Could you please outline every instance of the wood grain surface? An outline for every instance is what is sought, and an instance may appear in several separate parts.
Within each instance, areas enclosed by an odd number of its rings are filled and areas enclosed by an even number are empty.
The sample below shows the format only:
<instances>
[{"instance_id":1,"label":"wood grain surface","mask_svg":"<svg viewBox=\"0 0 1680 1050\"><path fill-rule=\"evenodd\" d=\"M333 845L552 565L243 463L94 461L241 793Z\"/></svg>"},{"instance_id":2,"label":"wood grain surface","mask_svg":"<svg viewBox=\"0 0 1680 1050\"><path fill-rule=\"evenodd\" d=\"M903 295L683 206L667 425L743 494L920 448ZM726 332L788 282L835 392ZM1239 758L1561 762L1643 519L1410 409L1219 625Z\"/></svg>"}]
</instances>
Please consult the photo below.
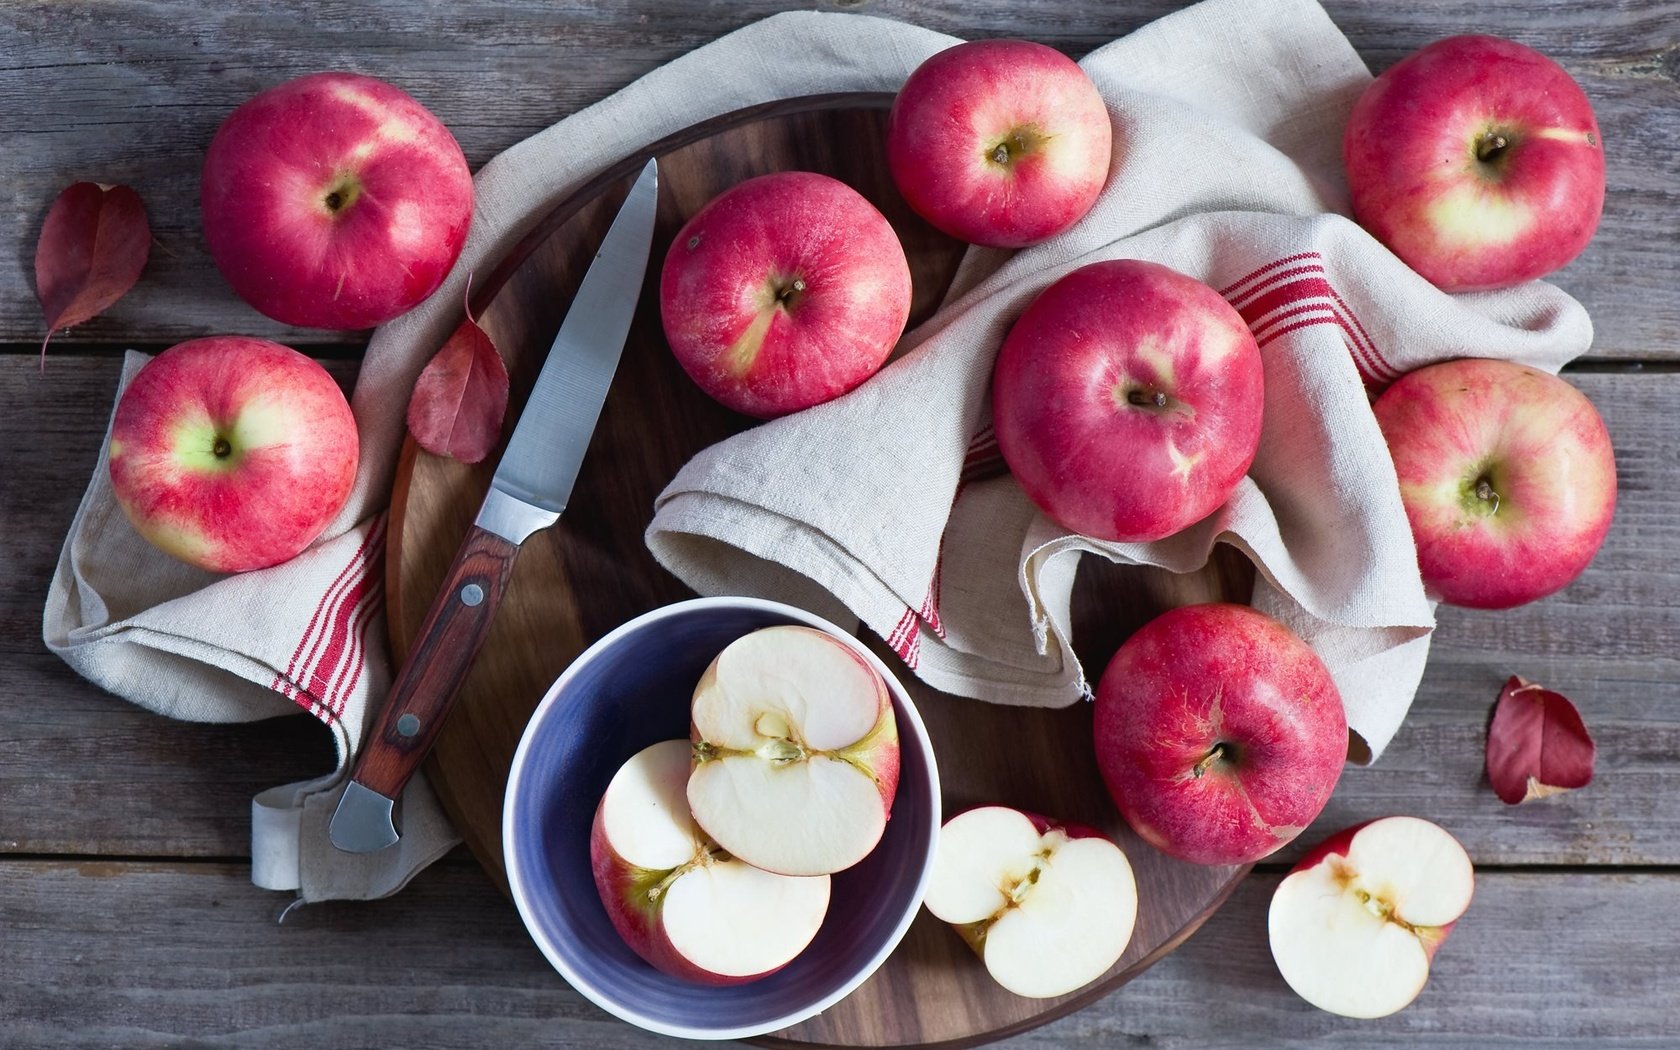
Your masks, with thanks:
<instances>
[{"instance_id":1,"label":"wood grain surface","mask_svg":"<svg viewBox=\"0 0 1680 1050\"><path fill-rule=\"evenodd\" d=\"M150 209L156 244L140 294L71 334L77 340L106 343L140 339L164 345L191 336L231 330L299 345L341 343L343 335L281 326L247 308L213 272L199 228L197 181L204 150L226 113L256 91L298 73L344 68L389 79L431 107L459 138L474 170L496 153L689 49L774 12L794 8L863 13L908 21L962 37L1026 36L1080 55L1184 4L1178 1L976 0L959 4L930 0L585 0L562 4L522 0L466 5L407 5L395 0L287 0L259 5L28 0L8 4L0 21L0 147L10 176L0 193L20 228L36 228L55 194L77 179L130 183ZM1680 357L1680 300L1663 281L1665 254L1680 235L1677 81L1680 71L1680 0L1533 7L1523 2L1328 0L1324 7L1376 70L1433 38L1456 32L1492 32L1543 48L1579 79L1597 107L1616 206L1606 210L1601 235L1557 281L1596 309L1601 355ZM0 341L40 340L28 252L0 253ZM61 86L42 92L43 77Z\"/></svg>"},{"instance_id":2,"label":"wood grain surface","mask_svg":"<svg viewBox=\"0 0 1680 1050\"><path fill-rule=\"evenodd\" d=\"M305 715L234 727L164 721L91 687L40 646L40 601L106 425L123 346L159 349L184 337L225 331L280 337L320 355L348 386L363 337L281 328L239 303L209 264L197 221L197 171L215 125L250 93L295 75L341 67L385 77L416 94L454 130L473 166L686 50L766 14L799 8L892 16L965 37L1030 36L1078 55L1177 7L1180 0L860 0L498 0L448 6L391 0L283 0L252 6L189 0L19 0L0 8L0 180L13 247L0 255L0 580L0 989L0 1045L9 1048L230 1047L365 1050L368 1046L617 1048L673 1045L606 1017L553 977L495 886L464 853L431 869L389 902L300 908L276 926L285 899L250 887L248 807L253 792L332 768L329 734ZM1413 712L1378 766L1349 770L1308 840L1341 824L1399 811L1437 818L1465 842L1480 869L1476 900L1417 1003L1391 1019L1359 1024L1312 1011L1280 985L1265 944L1265 905L1288 850L1255 874L1189 942L1115 994L997 1046L1041 1050L1091 1046L1545 1048L1680 1046L1680 987L1666 915L1680 876L1680 493L1680 254L1680 0L1572 4L1557 0L1326 0L1327 10L1375 70L1437 36L1478 30L1512 37L1557 57L1590 93L1605 132L1610 181L1604 224L1588 251L1556 279L1590 308L1598 331L1592 359L1567 373L1603 410L1616 442L1623 487L1615 526L1593 567L1566 592L1498 615L1445 610ZM44 373L33 356L41 335L31 273L34 232L59 189L83 178L132 183L146 200L158 239L140 286L107 315L58 338ZM1589 789L1512 809L1489 793L1480 767L1484 722L1499 681L1513 671L1546 682L1576 699L1599 742L1598 778Z\"/></svg>"},{"instance_id":3,"label":"wood grain surface","mask_svg":"<svg viewBox=\"0 0 1680 1050\"><path fill-rule=\"evenodd\" d=\"M658 270L677 228L719 192L751 176L777 170L818 171L843 180L881 208L900 234L913 275L912 325L932 314L965 249L915 217L894 190L881 155L889 95L791 99L707 122L650 151L660 159L660 208L649 272L621 364L561 523L526 540L506 599L428 766L433 786L474 853L497 880L505 879L500 832L503 788L524 724L549 685L581 649L634 615L692 594L655 562L642 541L656 495L695 452L753 422L723 409L694 387L670 354L658 317ZM1139 882L1139 918L1129 950L1101 981L1070 995L1035 1002L1002 992L959 938L924 912L878 975L823 1015L778 1035L777 1042L828 1045L969 1045L1029 1027L1098 998L1169 951L1214 911L1246 869L1190 865L1170 860L1137 840L1112 808L1095 766L1088 704L1056 712L987 705L938 694L917 682L889 651L876 647L900 672L925 720L939 762L948 815L977 804L1001 802L1103 828L1123 843ZM512 265L492 268L475 312L509 362L514 390L527 393L581 276L643 159L639 155L556 209L515 252ZM415 450L411 441L392 501L388 570L393 649L400 654L424 631L420 620L489 483L496 456L473 467ZM1074 621L1105 625L1082 640L1093 666L1100 666L1127 632L1162 606L1209 598L1248 599L1253 568L1233 555L1198 577L1115 571L1081 590Z\"/></svg>"}]
</instances>

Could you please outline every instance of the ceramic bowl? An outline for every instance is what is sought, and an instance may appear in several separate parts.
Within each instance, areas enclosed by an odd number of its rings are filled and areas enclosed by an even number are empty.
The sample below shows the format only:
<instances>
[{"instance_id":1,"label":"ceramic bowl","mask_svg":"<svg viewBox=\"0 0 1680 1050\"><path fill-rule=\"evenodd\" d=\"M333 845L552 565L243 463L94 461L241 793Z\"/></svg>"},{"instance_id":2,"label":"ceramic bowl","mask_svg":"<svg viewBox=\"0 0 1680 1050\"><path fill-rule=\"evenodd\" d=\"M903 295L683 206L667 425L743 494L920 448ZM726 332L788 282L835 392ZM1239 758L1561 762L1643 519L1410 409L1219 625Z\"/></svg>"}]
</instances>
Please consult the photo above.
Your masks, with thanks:
<instances>
[{"instance_id":1,"label":"ceramic bowl","mask_svg":"<svg viewBox=\"0 0 1680 1050\"><path fill-rule=\"evenodd\" d=\"M513 897L526 927L554 968L579 992L610 1013L644 1029L672 1036L701 1039L741 1039L792 1026L838 1002L871 975L900 941L917 913L929 874L941 806L935 761L921 717L893 673L850 635L819 617L787 605L751 598L705 598L662 607L624 624L582 653L554 683L532 716L513 760L502 813L505 860ZM900 781L887 829L868 858L833 877L830 910L814 941L785 968L753 983L712 987L667 976L641 960L617 935L598 897L591 870L589 840L595 809L612 776L628 758L647 745L688 734L691 692L707 665L730 642L754 629L779 624L804 624L844 640L874 666L892 690L901 744Z\"/></svg>"}]
</instances>

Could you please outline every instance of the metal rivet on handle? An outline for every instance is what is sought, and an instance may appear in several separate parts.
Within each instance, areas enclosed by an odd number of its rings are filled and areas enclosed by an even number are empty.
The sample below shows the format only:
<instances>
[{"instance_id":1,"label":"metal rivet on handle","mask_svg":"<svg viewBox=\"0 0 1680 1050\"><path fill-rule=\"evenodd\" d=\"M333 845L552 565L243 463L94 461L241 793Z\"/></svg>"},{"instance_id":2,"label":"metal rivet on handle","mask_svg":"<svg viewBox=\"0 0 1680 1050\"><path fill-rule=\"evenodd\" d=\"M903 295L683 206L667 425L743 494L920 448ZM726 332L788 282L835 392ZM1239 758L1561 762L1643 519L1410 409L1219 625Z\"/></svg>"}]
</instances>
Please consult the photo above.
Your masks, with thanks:
<instances>
[{"instance_id":1,"label":"metal rivet on handle","mask_svg":"<svg viewBox=\"0 0 1680 1050\"><path fill-rule=\"evenodd\" d=\"M481 586L475 583L469 583L462 588L459 596L464 605L471 607L479 605L484 600L484 592Z\"/></svg>"},{"instance_id":2,"label":"metal rivet on handle","mask_svg":"<svg viewBox=\"0 0 1680 1050\"><path fill-rule=\"evenodd\" d=\"M411 738L419 732L421 725L419 717L412 713L406 713L400 717L396 725L397 733L406 738Z\"/></svg>"}]
</instances>

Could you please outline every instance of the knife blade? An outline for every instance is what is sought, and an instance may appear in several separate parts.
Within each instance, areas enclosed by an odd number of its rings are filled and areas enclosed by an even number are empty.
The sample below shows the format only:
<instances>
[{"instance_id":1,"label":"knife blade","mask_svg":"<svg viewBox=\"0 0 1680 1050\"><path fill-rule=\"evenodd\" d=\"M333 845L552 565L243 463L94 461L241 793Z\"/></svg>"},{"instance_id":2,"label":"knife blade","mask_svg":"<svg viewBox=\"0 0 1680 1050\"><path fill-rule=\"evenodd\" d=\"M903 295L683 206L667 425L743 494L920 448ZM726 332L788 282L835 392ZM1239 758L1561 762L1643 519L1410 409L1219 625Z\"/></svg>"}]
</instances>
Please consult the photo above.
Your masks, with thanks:
<instances>
[{"instance_id":1,"label":"knife blade","mask_svg":"<svg viewBox=\"0 0 1680 1050\"><path fill-rule=\"evenodd\" d=\"M633 185L602 242L564 318L493 477L490 488L391 687L386 705L357 759L350 780L329 824L329 839L340 851L365 853L387 848L401 839L394 818L395 802L430 748L482 644L509 580L520 545L532 534L555 523L564 512L624 346L650 254L657 200L657 162L650 159Z\"/></svg>"}]
</instances>

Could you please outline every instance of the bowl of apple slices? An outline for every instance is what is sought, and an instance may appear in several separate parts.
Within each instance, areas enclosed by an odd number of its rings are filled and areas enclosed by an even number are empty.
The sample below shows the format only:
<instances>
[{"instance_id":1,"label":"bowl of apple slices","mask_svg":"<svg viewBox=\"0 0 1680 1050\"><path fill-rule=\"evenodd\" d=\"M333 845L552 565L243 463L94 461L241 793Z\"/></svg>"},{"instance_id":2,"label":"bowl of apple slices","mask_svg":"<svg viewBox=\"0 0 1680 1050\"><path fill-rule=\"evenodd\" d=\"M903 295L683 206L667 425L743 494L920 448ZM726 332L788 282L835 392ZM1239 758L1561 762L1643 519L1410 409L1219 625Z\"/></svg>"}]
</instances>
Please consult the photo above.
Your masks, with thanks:
<instances>
[{"instance_id":1,"label":"bowl of apple slices","mask_svg":"<svg viewBox=\"0 0 1680 1050\"><path fill-rule=\"evenodd\" d=\"M937 770L926 730L907 692L881 660L840 627L796 607L758 599L727 597L682 601L632 619L591 646L555 681L530 719L512 764L503 809L504 851L512 895L527 929L555 969L582 994L615 1016L654 1032L686 1038L741 1039L788 1027L829 1007L866 980L904 937L928 885L941 810Z\"/></svg>"}]
</instances>

